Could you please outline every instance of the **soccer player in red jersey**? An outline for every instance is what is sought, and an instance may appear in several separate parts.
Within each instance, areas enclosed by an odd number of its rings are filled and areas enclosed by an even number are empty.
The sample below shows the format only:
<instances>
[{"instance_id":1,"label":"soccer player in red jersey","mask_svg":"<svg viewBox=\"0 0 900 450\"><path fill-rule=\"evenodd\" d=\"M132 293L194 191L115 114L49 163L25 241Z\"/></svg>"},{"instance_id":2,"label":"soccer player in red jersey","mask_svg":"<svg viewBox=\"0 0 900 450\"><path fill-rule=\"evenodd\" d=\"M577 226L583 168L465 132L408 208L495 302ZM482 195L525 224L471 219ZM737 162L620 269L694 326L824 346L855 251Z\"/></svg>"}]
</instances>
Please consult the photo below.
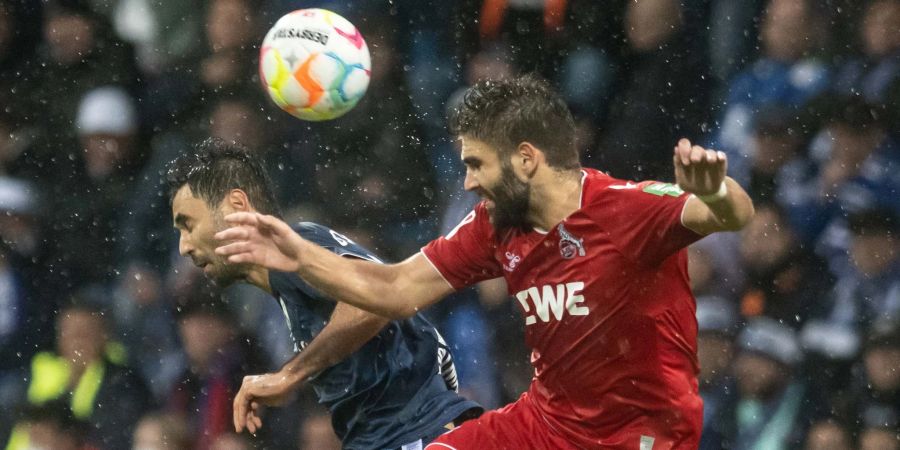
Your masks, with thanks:
<instances>
[{"instance_id":1,"label":"soccer player in red jersey","mask_svg":"<svg viewBox=\"0 0 900 450\"><path fill-rule=\"evenodd\" d=\"M658 182L628 182L580 166L574 143L574 122L564 102L546 83L528 76L512 80L480 82L468 91L452 122L462 142L462 160L467 168L465 188L478 193L485 199L450 233L431 242L419 253L395 265L379 265L341 258L304 240L277 218L242 212L225 218L233 226L216 236L225 243L216 250L232 263L254 263L285 271L293 271L329 296L387 317L408 317L453 291L490 278L505 277L509 291L523 312L534 377L530 387L516 402L467 422L437 439L427 449L690 449L698 446L702 425L702 405L697 382L695 301L689 287L685 247L711 232L739 230L753 217L753 204L743 189L727 175L725 154L695 146L683 138L674 149L675 185Z\"/></svg>"}]
</instances>

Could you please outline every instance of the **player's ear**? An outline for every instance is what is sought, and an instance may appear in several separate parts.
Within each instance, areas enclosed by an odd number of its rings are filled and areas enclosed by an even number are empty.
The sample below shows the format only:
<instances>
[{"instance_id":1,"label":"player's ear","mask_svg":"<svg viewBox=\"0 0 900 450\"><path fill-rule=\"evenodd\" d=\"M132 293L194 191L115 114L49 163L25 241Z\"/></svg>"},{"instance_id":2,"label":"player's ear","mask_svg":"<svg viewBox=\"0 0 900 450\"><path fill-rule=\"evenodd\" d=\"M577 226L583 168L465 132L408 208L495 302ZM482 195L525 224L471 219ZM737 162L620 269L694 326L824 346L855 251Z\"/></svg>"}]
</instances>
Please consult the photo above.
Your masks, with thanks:
<instances>
[{"instance_id":1,"label":"player's ear","mask_svg":"<svg viewBox=\"0 0 900 450\"><path fill-rule=\"evenodd\" d=\"M232 189L227 195L225 200L232 209L237 212L243 212L252 210L247 193L241 189Z\"/></svg>"},{"instance_id":2,"label":"player's ear","mask_svg":"<svg viewBox=\"0 0 900 450\"><path fill-rule=\"evenodd\" d=\"M532 178L538 167L543 161L543 153L529 142L520 142L513 157L513 163L514 167L519 167L523 175L528 179Z\"/></svg>"}]
</instances>

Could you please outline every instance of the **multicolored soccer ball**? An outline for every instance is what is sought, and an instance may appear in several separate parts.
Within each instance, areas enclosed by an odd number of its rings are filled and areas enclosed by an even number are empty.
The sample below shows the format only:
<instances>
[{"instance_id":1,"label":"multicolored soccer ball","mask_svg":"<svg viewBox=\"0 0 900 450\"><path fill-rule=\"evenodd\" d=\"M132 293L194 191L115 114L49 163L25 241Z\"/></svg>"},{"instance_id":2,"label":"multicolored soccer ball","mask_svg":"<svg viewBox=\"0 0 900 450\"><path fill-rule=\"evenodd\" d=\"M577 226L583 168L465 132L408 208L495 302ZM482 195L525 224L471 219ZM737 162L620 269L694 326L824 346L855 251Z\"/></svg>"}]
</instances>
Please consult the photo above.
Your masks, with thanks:
<instances>
[{"instance_id":1,"label":"multicolored soccer ball","mask_svg":"<svg viewBox=\"0 0 900 450\"><path fill-rule=\"evenodd\" d=\"M259 71L262 83L271 98L281 109L303 120L320 121L337 118L352 109L362 98L369 84L371 68L370 54L365 41L356 27L340 15L324 9L302 9L290 13L279 19L266 35L260 51Z\"/></svg>"}]
</instances>

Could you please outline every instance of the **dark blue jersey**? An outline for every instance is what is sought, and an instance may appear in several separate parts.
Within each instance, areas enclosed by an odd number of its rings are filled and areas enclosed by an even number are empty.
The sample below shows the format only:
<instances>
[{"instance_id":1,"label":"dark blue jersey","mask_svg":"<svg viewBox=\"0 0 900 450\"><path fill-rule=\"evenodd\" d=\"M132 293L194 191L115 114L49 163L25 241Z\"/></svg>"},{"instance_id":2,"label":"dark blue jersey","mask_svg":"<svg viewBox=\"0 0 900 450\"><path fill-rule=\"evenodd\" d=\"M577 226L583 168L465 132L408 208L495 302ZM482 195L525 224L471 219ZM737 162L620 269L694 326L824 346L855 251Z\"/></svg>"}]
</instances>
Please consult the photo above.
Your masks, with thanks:
<instances>
[{"instance_id":1,"label":"dark blue jersey","mask_svg":"<svg viewBox=\"0 0 900 450\"><path fill-rule=\"evenodd\" d=\"M345 360L313 377L310 381L320 401L330 408L334 429L346 449L374 449L397 448L404 444L424 438L432 438L444 431L444 426L465 411L478 405L459 396L456 391L456 378L448 350L436 329L419 314L406 320L392 321L377 335ZM281 305L297 351L301 351L325 327L336 304L307 284L295 274L271 271L269 280L273 295ZM339 255L381 262L375 255L340 234L318 224L305 222L293 227L302 237Z\"/></svg>"}]
</instances>

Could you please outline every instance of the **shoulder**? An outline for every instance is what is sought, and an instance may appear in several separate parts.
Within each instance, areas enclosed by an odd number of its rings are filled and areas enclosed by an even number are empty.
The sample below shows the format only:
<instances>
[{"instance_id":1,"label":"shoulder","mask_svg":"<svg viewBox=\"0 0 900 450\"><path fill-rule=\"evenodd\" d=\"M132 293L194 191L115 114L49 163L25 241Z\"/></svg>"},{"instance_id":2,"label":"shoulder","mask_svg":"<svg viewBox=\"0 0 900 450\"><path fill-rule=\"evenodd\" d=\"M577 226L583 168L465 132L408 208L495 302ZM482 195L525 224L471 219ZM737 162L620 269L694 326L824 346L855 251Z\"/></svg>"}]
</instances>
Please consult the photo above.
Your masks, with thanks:
<instances>
[{"instance_id":1,"label":"shoulder","mask_svg":"<svg viewBox=\"0 0 900 450\"><path fill-rule=\"evenodd\" d=\"M381 263L384 261L372 252L358 244L346 236L336 231L322 225L311 222L298 222L291 227L303 238L313 243L329 250L341 256L355 257Z\"/></svg>"},{"instance_id":2,"label":"shoulder","mask_svg":"<svg viewBox=\"0 0 900 450\"><path fill-rule=\"evenodd\" d=\"M596 203L619 202L628 202L636 199L667 196L676 197L683 195L684 191L675 184L651 180L637 181L625 180L614 178L602 172L592 169L584 169L586 174L584 180L582 205L586 207Z\"/></svg>"},{"instance_id":3,"label":"shoulder","mask_svg":"<svg viewBox=\"0 0 900 450\"><path fill-rule=\"evenodd\" d=\"M459 234L462 229L468 230L466 234L475 235L492 239L494 235L494 230L490 220L489 212L484 201L479 201L473 208L459 223L443 237L448 240Z\"/></svg>"}]
</instances>

